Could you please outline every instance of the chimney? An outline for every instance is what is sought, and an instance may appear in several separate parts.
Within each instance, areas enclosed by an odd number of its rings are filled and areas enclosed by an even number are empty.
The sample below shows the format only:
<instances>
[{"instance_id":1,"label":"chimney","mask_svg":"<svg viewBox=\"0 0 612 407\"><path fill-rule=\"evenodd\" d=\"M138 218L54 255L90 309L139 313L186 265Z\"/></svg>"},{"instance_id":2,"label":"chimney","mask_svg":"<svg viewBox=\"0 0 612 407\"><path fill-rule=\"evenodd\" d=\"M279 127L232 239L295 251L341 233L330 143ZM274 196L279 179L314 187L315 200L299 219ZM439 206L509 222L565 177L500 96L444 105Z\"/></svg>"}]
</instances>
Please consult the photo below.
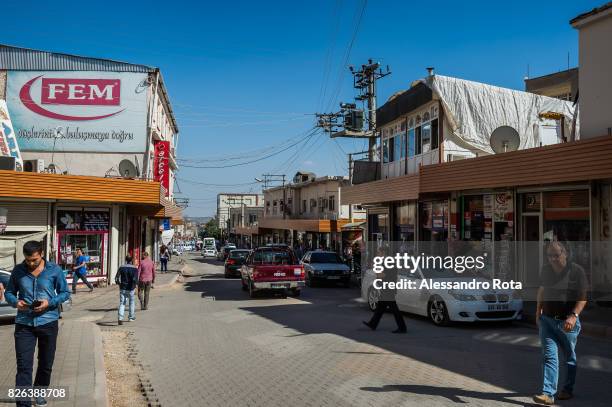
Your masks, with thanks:
<instances>
[{"instance_id":1,"label":"chimney","mask_svg":"<svg viewBox=\"0 0 612 407\"><path fill-rule=\"evenodd\" d=\"M426 68L428 72L428 76L433 76L434 74L434 67L428 67Z\"/></svg>"}]
</instances>

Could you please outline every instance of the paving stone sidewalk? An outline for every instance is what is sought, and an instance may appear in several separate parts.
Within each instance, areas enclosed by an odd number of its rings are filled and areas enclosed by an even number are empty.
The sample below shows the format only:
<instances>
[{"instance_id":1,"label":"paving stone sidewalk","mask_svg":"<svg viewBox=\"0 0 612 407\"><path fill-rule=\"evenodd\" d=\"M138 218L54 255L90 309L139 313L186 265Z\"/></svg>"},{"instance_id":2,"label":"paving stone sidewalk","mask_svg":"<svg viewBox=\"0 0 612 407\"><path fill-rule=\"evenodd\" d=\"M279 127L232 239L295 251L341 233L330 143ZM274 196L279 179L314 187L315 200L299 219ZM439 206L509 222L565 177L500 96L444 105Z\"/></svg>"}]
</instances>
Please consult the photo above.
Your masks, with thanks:
<instances>
[{"instance_id":1,"label":"paving stone sidewalk","mask_svg":"<svg viewBox=\"0 0 612 407\"><path fill-rule=\"evenodd\" d=\"M95 323L106 314L116 312L118 304L118 287L114 286L96 288L91 294L85 289L79 289L73 299L73 308L63 314L60 324L58 341L51 386L67 386L69 390L69 399L60 401L49 400L49 406L55 407L74 406L90 406L107 407L106 380L100 327ZM0 326L0 361L0 389L14 386L16 369L14 347L14 324L4 321ZM173 259L169 272L156 274L156 288L162 288L170 285L176 281L181 266L178 261ZM14 406L14 404L0 402L0 407ZM36 357L35 355L34 374L36 370Z\"/></svg>"}]
</instances>

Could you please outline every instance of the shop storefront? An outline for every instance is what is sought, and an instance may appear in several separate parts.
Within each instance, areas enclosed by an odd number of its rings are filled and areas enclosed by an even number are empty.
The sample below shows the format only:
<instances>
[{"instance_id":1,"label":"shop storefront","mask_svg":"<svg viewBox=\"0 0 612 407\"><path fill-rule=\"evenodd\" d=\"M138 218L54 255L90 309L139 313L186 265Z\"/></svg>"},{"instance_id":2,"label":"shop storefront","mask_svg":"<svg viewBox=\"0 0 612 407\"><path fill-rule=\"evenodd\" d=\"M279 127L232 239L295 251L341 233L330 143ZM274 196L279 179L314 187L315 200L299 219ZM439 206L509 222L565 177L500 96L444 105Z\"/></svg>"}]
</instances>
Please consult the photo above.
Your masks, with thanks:
<instances>
[{"instance_id":1,"label":"shop storefront","mask_svg":"<svg viewBox=\"0 0 612 407\"><path fill-rule=\"evenodd\" d=\"M66 272L71 272L76 260L76 250L80 248L88 259L87 266L87 279L93 282L106 277L108 269L108 250L110 227L110 209L68 208L61 208L56 211L57 255L57 264Z\"/></svg>"},{"instance_id":2,"label":"shop storefront","mask_svg":"<svg viewBox=\"0 0 612 407\"><path fill-rule=\"evenodd\" d=\"M509 191L496 192L477 194L466 194L461 197L461 240L468 241L491 241L514 240L514 225L513 194Z\"/></svg>"},{"instance_id":3,"label":"shop storefront","mask_svg":"<svg viewBox=\"0 0 612 407\"><path fill-rule=\"evenodd\" d=\"M372 208L368 209L367 213L368 241L373 242L381 242L390 240L390 230L389 207L379 207L377 208Z\"/></svg>"},{"instance_id":4,"label":"shop storefront","mask_svg":"<svg viewBox=\"0 0 612 407\"><path fill-rule=\"evenodd\" d=\"M426 241L439 242L448 240L449 218L449 204L448 200L433 200L429 201L424 201L419 203L420 234L419 241Z\"/></svg>"},{"instance_id":5,"label":"shop storefront","mask_svg":"<svg viewBox=\"0 0 612 407\"><path fill-rule=\"evenodd\" d=\"M416 239L416 209L417 205L416 201L403 201L395 204L394 207L394 241L409 242L414 242Z\"/></svg>"}]
</instances>

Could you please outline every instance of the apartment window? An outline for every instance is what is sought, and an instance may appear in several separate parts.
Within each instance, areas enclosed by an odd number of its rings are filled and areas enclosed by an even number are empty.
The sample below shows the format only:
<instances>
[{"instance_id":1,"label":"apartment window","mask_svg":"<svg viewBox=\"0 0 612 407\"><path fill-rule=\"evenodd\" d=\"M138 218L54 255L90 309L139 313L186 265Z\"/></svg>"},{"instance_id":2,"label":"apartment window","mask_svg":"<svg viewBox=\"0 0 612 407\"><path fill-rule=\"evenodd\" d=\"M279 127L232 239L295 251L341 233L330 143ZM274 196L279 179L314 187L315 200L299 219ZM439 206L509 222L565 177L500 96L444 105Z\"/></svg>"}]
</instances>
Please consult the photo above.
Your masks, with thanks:
<instances>
[{"instance_id":1,"label":"apartment window","mask_svg":"<svg viewBox=\"0 0 612 407\"><path fill-rule=\"evenodd\" d=\"M277 200L274 200L273 202L273 206L276 207L278 203Z\"/></svg>"},{"instance_id":2,"label":"apartment window","mask_svg":"<svg viewBox=\"0 0 612 407\"><path fill-rule=\"evenodd\" d=\"M257 214L249 214L249 224L253 224L257 222Z\"/></svg>"},{"instance_id":3,"label":"apartment window","mask_svg":"<svg viewBox=\"0 0 612 407\"><path fill-rule=\"evenodd\" d=\"M310 201L310 207L312 208L317 207L317 200L311 198Z\"/></svg>"},{"instance_id":4,"label":"apartment window","mask_svg":"<svg viewBox=\"0 0 612 407\"><path fill-rule=\"evenodd\" d=\"M422 140L421 142L422 134L422 130L420 126L414 129L415 133L415 155L419 155L422 154Z\"/></svg>"},{"instance_id":5,"label":"apartment window","mask_svg":"<svg viewBox=\"0 0 612 407\"><path fill-rule=\"evenodd\" d=\"M335 196L330 196L329 199L329 203L328 207L330 211L334 211L335 209Z\"/></svg>"},{"instance_id":6,"label":"apartment window","mask_svg":"<svg viewBox=\"0 0 612 407\"><path fill-rule=\"evenodd\" d=\"M414 157L416 152L415 151L415 129L413 128L408 131L408 138L407 142L408 146L408 157Z\"/></svg>"},{"instance_id":7,"label":"apartment window","mask_svg":"<svg viewBox=\"0 0 612 407\"><path fill-rule=\"evenodd\" d=\"M307 211L307 202L306 200L302 200L302 213L306 213Z\"/></svg>"},{"instance_id":8,"label":"apartment window","mask_svg":"<svg viewBox=\"0 0 612 407\"><path fill-rule=\"evenodd\" d=\"M427 153L432 150L431 149L431 123L427 122L428 123L424 123L421 127L421 143L422 141L421 153Z\"/></svg>"},{"instance_id":9,"label":"apartment window","mask_svg":"<svg viewBox=\"0 0 612 407\"><path fill-rule=\"evenodd\" d=\"M438 123L438 119L435 119L431 121L431 150L439 148L439 136Z\"/></svg>"},{"instance_id":10,"label":"apartment window","mask_svg":"<svg viewBox=\"0 0 612 407\"><path fill-rule=\"evenodd\" d=\"M401 140L400 147L401 151L400 156L401 159L405 159L407 155L407 135L405 134L401 134L400 136Z\"/></svg>"},{"instance_id":11,"label":"apartment window","mask_svg":"<svg viewBox=\"0 0 612 407\"><path fill-rule=\"evenodd\" d=\"M389 139L385 139L384 141L383 139L383 163L389 163L390 155L389 147L390 147Z\"/></svg>"},{"instance_id":12,"label":"apartment window","mask_svg":"<svg viewBox=\"0 0 612 407\"><path fill-rule=\"evenodd\" d=\"M393 139L393 161L399 161L400 159L402 149L401 142L401 135L397 134Z\"/></svg>"}]
</instances>

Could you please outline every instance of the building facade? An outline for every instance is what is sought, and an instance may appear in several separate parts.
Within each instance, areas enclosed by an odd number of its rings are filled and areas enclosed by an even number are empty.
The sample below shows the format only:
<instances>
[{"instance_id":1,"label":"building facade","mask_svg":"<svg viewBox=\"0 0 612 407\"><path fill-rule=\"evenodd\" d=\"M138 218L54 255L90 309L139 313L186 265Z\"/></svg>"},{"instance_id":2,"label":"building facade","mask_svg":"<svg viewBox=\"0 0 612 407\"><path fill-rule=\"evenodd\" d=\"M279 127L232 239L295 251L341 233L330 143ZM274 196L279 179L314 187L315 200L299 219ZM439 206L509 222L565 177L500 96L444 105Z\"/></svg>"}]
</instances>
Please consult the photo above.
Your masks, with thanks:
<instances>
[{"instance_id":1,"label":"building facade","mask_svg":"<svg viewBox=\"0 0 612 407\"><path fill-rule=\"evenodd\" d=\"M232 208L251 207L263 207L263 195L250 193L219 193L217 196L217 215L218 225L221 232L226 238L229 237L230 227L231 229L230 220L230 212Z\"/></svg>"},{"instance_id":2,"label":"building facade","mask_svg":"<svg viewBox=\"0 0 612 407\"><path fill-rule=\"evenodd\" d=\"M76 247L81 248L91 260L88 269L90 280L114 281L113 277L128 252L138 261L145 250L156 258L162 230L181 220L181 209L174 204L173 197L178 130L159 68L108 60L0 45L0 99L6 100L6 111L1 115L20 149L11 152L13 167L6 167L9 173L3 174L7 182L14 182L25 174L37 182L48 180L57 190L46 195L31 191L25 194L18 191L19 187L27 189L27 184L5 189L0 193L0 207L8 211L8 224L4 237L16 241L22 233L43 232L49 257L66 270L71 268ZM140 202L142 190L147 190L146 205L131 204ZM5 141L9 136L6 125L2 135ZM72 188L84 193L76 194L67 190Z\"/></svg>"}]
</instances>

